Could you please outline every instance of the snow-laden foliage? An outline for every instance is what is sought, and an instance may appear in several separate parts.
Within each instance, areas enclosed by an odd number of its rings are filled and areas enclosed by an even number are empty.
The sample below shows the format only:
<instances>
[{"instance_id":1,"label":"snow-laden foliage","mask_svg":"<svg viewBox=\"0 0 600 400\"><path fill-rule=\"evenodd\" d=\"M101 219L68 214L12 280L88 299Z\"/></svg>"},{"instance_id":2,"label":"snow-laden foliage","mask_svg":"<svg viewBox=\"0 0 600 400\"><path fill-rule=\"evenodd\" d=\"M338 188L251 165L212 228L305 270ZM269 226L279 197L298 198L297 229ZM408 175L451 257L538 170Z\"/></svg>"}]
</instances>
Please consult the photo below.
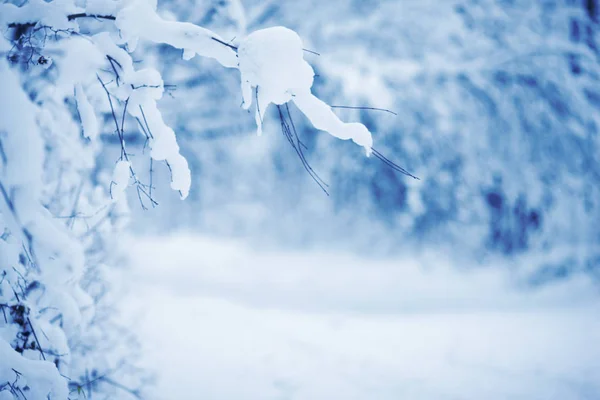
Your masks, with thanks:
<instances>
[{"instance_id":1,"label":"snow-laden foliage","mask_svg":"<svg viewBox=\"0 0 600 400\"><path fill-rule=\"evenodd\" d=\"M87 49L88 42L78 38L65 38L59 42L48 43L45 49L23 45L21 38L13 43L0 39L4 56L0 61L0 159L0 287L0 396L11 399L65 399L100 391L106 395L119 393L116 385L125 385L133 394L138 389L136 381L145 375L132 372L135 343L128 337L117 333L112 307L115 297L104 276L112 272L105 263L110 263L118 251L111 236L127 212L125 203L113 204L108 196L109 179L98 175L95 182L91 178L96 173L95 160L100 144L96 139L98 124L95 113L82 88L87 75L76 65L70 65L76 52ZM51 69L39 64L48 57L34 52L56 52L56 64ZM26 65L14 64L15 56L26 57ZM37 38L31 37L26 40L33 46ZM21 22L25 20L15 13L14 17ZM12 14L0 12L3 17Z\"/></svg>"},{"instance_id":2,"label":"snow-laden foliage","mask_svg":"<svg viewBox=\"0 0 600 400\"><path fill-rule=\"evenodd\" d=\"M269 104L285 106L290 118L288 102L293 101L315 127L342 139L350 139L372 153L371 132L361 123L343 123L328 106L311 92L315 72L304 59L303 43L294 31L281 27L260 30L245 36L237 47L208 29L191 23L173 21L159 15L156 2L140 0L53 1L31 0L17 5L10 1L0 4L0 113L0 398L25 400L92 398L142 398L146 392L145 374L135 368L135 337L118 325L114 305L119 293L111 288L122 251L117 236L127 218L126 191L133 192L141 208L155 207L153 172L162 163L169 172L171 188L184 200L190 193L191 175L188 163L181 154L174 130L165 123L157 105L167 88L159 72L144 63L143 54L133 52L142 43L160 43L182 50L183 59L190 60L196 55L214 59L223 66L240 70L244 108L250 107L254 96L259 133ZM95 164L106 136L114 137L119 149L108 172ZM225 2L227 12L243 27L243 14L239 2ZM134 133L144 140L143 150L133 153L126 139ZM149 162L149 173L138 173L139 159ZM285 124L291 138L290 122Z\"/></svg>"}]
</instances>

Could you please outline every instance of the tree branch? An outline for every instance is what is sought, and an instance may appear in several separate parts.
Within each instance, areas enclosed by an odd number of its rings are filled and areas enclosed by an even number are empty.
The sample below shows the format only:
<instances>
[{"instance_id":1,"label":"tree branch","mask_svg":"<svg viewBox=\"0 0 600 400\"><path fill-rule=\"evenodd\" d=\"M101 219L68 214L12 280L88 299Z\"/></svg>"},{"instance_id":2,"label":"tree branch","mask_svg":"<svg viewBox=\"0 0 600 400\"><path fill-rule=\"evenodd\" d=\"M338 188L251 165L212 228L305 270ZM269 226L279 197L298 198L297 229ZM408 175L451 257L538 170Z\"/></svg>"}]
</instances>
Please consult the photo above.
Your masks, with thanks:
<instances>
[{"instance_id":1,"label":"tree branch","mask_svg":"<svg viewBox=\"0 0 600 400\"><path fill-rule=\"evenodd\" d=\"M112 15L86 14L88 13L78 13L74 14L67 15L68 21L72 21L76 19L83 18L90 18L110 20L116 20L116 17ZM35 21L37 22L33 22L19 23L13 22L8 24L8 28L15 28L22 27L22 28L35 26L39 22Z\"/></svg>"},{"instance_id":2,"label":"tree branch","mask_svg":"<svg viewBox=\"0 0 600 400\"><path fill-rule=\"evenodd\" d=\"M80 18L90 18L101 19L112 20L116 20L116 17L112 15L104 15L92 14L82 13L78 13L76 14L72 14L67 16L68 20L71 21Z\"/></svg>"}]
</instances>

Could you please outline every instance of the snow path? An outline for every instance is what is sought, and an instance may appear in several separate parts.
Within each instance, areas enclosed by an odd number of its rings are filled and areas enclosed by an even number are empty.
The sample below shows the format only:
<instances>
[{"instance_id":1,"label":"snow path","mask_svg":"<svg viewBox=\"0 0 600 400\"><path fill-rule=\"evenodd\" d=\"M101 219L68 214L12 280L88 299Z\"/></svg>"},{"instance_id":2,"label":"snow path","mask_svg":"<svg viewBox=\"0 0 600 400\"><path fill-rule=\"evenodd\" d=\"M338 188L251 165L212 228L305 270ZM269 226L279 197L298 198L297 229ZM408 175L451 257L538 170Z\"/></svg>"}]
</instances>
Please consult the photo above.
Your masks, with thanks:
<instances>
[{"instance_id":1,"label":"snow path","mask_svg":"<svg viewBox=\"0 0 600 400\"><path fill-rule=\"evenodd\" d=\"M146 363L160 370L157 397L167 399L374 399L600 399L600 303L595 289L584 280L567 282L540 293L522 293L510 289L504 275L490 270L474 274L460 274L441 267L424 269L417 267L427 262L370 262L343 255L319 254L285 254L251 249L242 243L189 236L167 238L136 238L131 242L133 269L129 273L134 284L125 315L134 321L142 339Z\"/></svg>"}]
</instances>

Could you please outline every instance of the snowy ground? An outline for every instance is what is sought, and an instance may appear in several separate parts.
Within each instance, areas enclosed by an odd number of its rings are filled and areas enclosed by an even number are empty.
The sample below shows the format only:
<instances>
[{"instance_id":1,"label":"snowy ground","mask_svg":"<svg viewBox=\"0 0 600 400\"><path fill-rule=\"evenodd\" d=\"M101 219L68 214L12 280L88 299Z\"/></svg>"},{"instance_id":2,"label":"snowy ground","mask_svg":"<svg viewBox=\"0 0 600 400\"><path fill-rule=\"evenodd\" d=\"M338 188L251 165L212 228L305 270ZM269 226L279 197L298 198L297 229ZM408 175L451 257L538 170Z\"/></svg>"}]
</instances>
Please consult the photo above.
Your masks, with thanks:
<instances>
[{"instance_id":1,"label":"snowy ground","mask_svg":"<svg viewBox=\"0 0 600 400\"><path fill-rule=\"evenodd\" d=\"M157 396L166 399L308 399L376 399L600 399L600 301L596 290L585 279L573 280L534 293L515 290L509 276L492 269L463 274L433 259L370 261L344 255L324 254L288 254L252 249L243 243L188 236L168 238L136 238L131 246L135 263L131 273L135 283L126 312L139 329L147 364L161 371Z\"/></svg>"}]
</instances>

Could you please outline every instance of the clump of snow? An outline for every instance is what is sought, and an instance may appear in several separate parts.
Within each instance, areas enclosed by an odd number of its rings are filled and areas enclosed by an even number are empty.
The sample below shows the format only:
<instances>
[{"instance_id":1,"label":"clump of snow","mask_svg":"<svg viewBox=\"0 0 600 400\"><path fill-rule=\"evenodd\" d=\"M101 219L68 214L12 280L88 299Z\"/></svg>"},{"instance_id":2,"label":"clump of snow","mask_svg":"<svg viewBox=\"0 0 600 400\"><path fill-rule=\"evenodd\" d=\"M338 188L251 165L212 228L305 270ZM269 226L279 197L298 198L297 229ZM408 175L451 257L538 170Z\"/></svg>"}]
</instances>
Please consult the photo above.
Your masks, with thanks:
<instances>
[{"instance_id":1,"label":"clump of snow","mask_svg":"<svg viewBox=\"0 0 600 400\"><path fill-rule=\"evenodd\" d=\"M92 140L96 138L98 134L98 124L93 108L90 103L85 93L81 84L77 84L75 90L75 94L77 105L78 110L81 121L84 136Z\"/></svg>"},{"instance_id":2,"label":"clump of snow","mask_svg":"<svg viewBox=\"0 0 600 400\"><path fill-rule=\"evenodd\" d=\"M368 129L361 123L344 123L334 114L330 106L309 92L297 93L293 100L296 105L307 117L311 122L315 128L328 132L333 136L343 140L351 140L357 144L365 148L367 156L371 154L373 142L372 136Z\"/></svg>"},{"instance_id":3,"label":"clump of snow","mask_svg":"<svg viewBox=\"0 0 600 400\"><path fill-rule=\"evenodd\" d=\"M94 43L100 51L113 59L119 73L118 84L110 86L107 90L119 100L128 102L127 113L138 120L143 134L147 135L152 159L159 161L164 161L170 165L172 179L171 186L180 192L182 200L188 196L191 183L191 174L186 160L181 156L175 133L164 121L156 103L162 96L164 91L164 85L159 72L150 68L135 71L131 57L125 50L115 44L109 34L103 33L94 36Z\"/></svg>"},{"instance_id":4,"label":"clump of snow","mask_svg":"<svg viewBox=\"0 0 600 400\"><path fill-rule=\"evenodd\" d=\"M57 30L78 30L78 24L74 21L69 21L67 16L71 14L80 13L84 10L76 6L73 0L56 0L49 2L42 0L31 0L19 7L9 3L0 5L0 25L6 25L10 23L17 23L21 24L30 23L37 24L41 26L49 26Z\"/></svg>"},{"instance_id":5,"label":"clump of snow","mask_svg":"<svg viewBox=\"0 0 600 400\"><path fill-rule=\"evenodd\" d=\"M177 154L169 159L169 167L171 171L171 188L180 192L182 198L184 199L188 196L191 183L191 173L187 161L184 157L179 154Z\"/></svg>"},{"instance_id":6,"label":"clump of snow","mask_svg":"<svg viewBox=\"0 0 600 400\"><path fill-rule=\"evenodd\" d=\"M122 38L128 45L129 50L133 51L137 46L139 37L157 43L165 43L177 48L185 50L186 58L191 58L192 54L213 58L226 67L234 68L238 65L235 53L232 49L221 44L225 41L212 31L190 23L167 21L161 18L156 12L156 2L141 0L133 0L118 13L116 23Z\"/></svg>"},{"instance_id":7,"label":"clump of snow","mask_svg":"<svg viewBox=\"0 0 600 400\"><path fill-rule=\"evenodd\" d=\"M120 6L122 2L118 0L86 0L85 5L86 13L94 15L116 15Z\"/></svg>"},{"instance_id":8,"label":"clump of snow","mask_svg":"<svg viewBox=\"0 0 600 400\"><path fill-rule=\"evenodd\" d=\"M252 103L252 98L256 97L256 111L255 115L258 135L262 134L262 121L269 103L280 105L293 100L298 107L309 119L317 129L323 130L338 138L346 140L350 139L366 149L367 155L371 153L372 141L371 134L365 126L359 123L344 123L334 114L329 106L311 93L314 76L314 70L303 58L304 51L302 42L297 33L287 28L279 26L255 31L246 37L240 44L238 50L239 66L243 99L243 108L248 109Z\"/></svg>"},{"instance_id":9,"label":"clump of snow","mask_svg":"<svg viewBox=\"0 0 600 400\"><path fill-rule=\"evenodd\" d=\"M76 85L80 84L85 87L92 82L96 83L96 71L104 67L106 60L105 55L93 42L82 37L74 36L64 40L60 45L61 58L54 61L59 73L57 79L55 91L57 96L71 96Z\"/></svg>"},{"instance_id":10,"label":"clump of snow","mask_svg":"<svg viewBox=\"0 0 600 400\"><path fill-rule=\"evenodd\" d=\"M191 184L191 173L187 161L180 153L180 149L177 143L175 132L164 121L161 114L156 105L156 101L152 99L146 99L140 102L134 107L128 108L130 114L147 124L147 128L153 137L150 141L151 151L151 156L154 160L161 161L165 161L169 166L172 178L171 187L175 190L179 191L182 199L187 198Z\"/></svg>"},{"instance_id":11,"label":"clump of snow","mask_svg":"<svg viewBox=\"0 0 600 400\"><path fill-rule=\"evenodd\" d=\"M0 382L12 382L18 389L26 388L27 395L27 399L68 399L68 394L67 381L61 376L53 363L48 361L40 360L30 360L22 356L11 348L9 344L0 339ZM20 375L17 375L15 371L18 371Z\"/></svg>"},{"instance_id":12,"label":"clump of snow","mask_svg":"<svg viewBox=\"0 0 600 400\"><path fill-rule=\"evenodd\" d=\"M131 164L127 161L121 160L117 162L117 163L113 171L110 194L114 201L118 201L122 196L129 183L130 176L130 172Z\"/></svg>"},{"instance_id":13,"label":"clump of snow","mask_svg":"<svg viewBox=\"0 0 600 400\"><path fill-rule=\"evenodd\" d=\"M266 109L270 103L280 105L289 101L295 93L309 91L313 83L314 72L312 68L303 58L303 52L301 38L293 31L284 27L274 27L253 32L242 41L238 49L239 65L244 108L248 109L252 103L252 97L255 96L257 101L256 112L256 118L259 136L262 131L262 122Z\"/></svg>"},{"instance_id":14,"label":"clump of snow","mask_svg":"<svg viewBox=\"0 0 600 400\"><path fill-rule=\"evenodd\" d=\"M3 184L8 187L13 186L24 186L35 192L40 188L43 168L44 152L43 143L38 133L34 119L29 116L36 114L37 110L36 106L30 102L25 93L21 90L19 78L2 59L0 63L0 109L2 113L0 120L0 132L6 132L11 133L2 136L3 153L6 158L2 164Z\"/></svg>"}]
</instances>

